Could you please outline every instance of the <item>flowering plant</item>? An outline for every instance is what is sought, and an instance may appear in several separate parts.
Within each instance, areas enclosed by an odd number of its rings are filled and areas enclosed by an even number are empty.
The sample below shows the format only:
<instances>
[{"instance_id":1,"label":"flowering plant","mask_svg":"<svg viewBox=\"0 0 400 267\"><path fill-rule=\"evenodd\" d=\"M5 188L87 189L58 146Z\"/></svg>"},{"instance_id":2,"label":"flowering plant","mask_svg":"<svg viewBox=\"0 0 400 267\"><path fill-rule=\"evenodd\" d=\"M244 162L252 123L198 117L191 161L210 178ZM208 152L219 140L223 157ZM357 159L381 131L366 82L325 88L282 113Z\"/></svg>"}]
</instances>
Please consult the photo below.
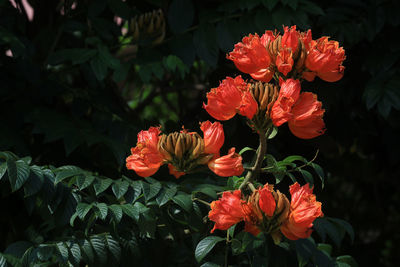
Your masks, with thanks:
<instances>
[{"instance_id":1,"label":"flowering plant","mask_svg":"<svg viewBox=\"0 0 400 267\"><path fill-rule=\"evenodd\" d=\"M232 147L226 156L221 156L220 151L225 139L222 123L206 121L199 124L204 136L184 129L170 134L162 134L161 127L151 127L146 131L141 131L138 135L137 145L131 149L131 154L126 160L127 168L135 171L139 176L147 177L156 173L163 164L168 164L169 173L177 178L184 179L183 175L208 169L218 176L229 177L227 186L217 188L215 195L203 190L207 195L221 196L210 203L195 196L196 192L192 192L192 201L199 202L209 206L208 219L214 225L210 232L227 231L226 240L227 246L231 245L233 256L249 251L246 242L268 244L270 239L277 246L284 247L291 246L289 242L297 242L295 246L310 246L302 240L309 240L316 225L320 234L333 225L344 228L351 236L352 230L346 222L328 217L323 220L322 204L313 192L313 175L304 167L313 167L323 183L323 171L319 165L300 156L290 156L280 162L267 152L267 140L272 139L281 125L287 122L291 132L298 138L309 139L323 135L326 129L323 117L325 111L316 94L309 92L302 92L301 84L303 80L312 81L317 77L325 81L334 82L342 78L344 71L345 50L336 42L324 36L313 41L311 31L301 32L293 27L285 27L282 36L277 30L273 32L268 30L261 36L254 34L244 37L227 56L240 71L252 77L247 79L241 76L228 77L206 94L207 101L202 105L210 116L219 121L226 121L238 114L245 117L248 125L258 137L259 145L257 150L246 147L238 153ZM222 238L215 236L208 236L198 243L195 254L197 260L201 261ZM294 182L289 188L290 198L276 188L286 175ZM251 164L243 164L242 154L248 150L256 151ZM299 262L317 261L318 249L313 249L309 257L299 256ZM306 183L301 186L294 173L301 173ZM225 252L225 266L229 265L229 252ZM305 165L297 166L295 161L304 161ZM276 181L264 182L272 176Z\"/></svg>"}]
</instances>

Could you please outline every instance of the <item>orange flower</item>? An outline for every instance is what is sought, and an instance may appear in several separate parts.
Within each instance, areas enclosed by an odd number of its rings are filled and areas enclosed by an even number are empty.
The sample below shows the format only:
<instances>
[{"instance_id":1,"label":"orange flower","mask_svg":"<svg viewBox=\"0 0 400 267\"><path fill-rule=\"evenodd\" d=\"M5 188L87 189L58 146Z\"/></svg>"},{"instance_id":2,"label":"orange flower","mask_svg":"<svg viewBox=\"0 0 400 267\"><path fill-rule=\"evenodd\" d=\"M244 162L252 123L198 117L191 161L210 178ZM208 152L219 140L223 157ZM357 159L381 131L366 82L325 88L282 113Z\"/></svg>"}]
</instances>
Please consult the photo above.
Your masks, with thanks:
<instances>
[{"instance_id":1,"label":"orange flower","mask_svg":"<svg viewBox=\"0 0 400 267\"><path fill-rule=\"evenodd\" d=\"M271 42L275 41L275 40L279 35L279 33L276 33L276 30L275 33L269 30L266 30L264 34L262 35L260 39L261 43L264 47L267 47L268 43Z\"/></svg>"},{"instance_id":2,"label":"orange flower","mask_svg":"<svg viewBox=\"0 0 400 267\"><path fill-rule=\"evenodd\" d=\"M292 67L294 63L294 61L292 57L292 53L289 49L285 48L284 48L278 52L276 59L276 65L277 67L279 72L280 72L286 76L292 69Z\"/></svg>"},{"instance_id":3,"label":"orange flower","mask_svg":"<svg viewBox=\"0 0 400 267\"><path fill-rule=\"evenodd\" d=\"M322 135L325 131L325 125L323 119L323 115L325 111L322 107L322 103L317 100L317 96L314 94L309 92L305 92L301 94L299 99L293 107L291 111L293 115L292 119L288 121L289 128L294 135L300 138L305 139L310 139Z\"/></svg>"},{"instance_id":4,"label":"orange flower","mask_svg":"<svg viewBox=\"0 0 400 267\"><path fill-rule=\"evenodd\" d=\"M274 104L271 110L271 118L274 125L279 126L288 121L290 131L296 136L303 139L310 139L322 135L325 131L325 125L323 119L323 115L325 111L322 107L322 103L317 100L317 96L315 94L308 92L300 93L300 83L298 80L288 79L286 81L280 80L281 88L277 101Z\"/></svg>"},{"instance_id":5,"label":"orange flower","mask_svg":"<svg viewBox=\"0 0 400 267\"><path fill-rule=\"evenodd\" d=\"M280 79L280 84L281 88L280 89L278 98L274 104L271 111L271 118L275 126L279 126L291 119L293 115L291 111L292 107L296 102L299 99L301 87L299 80L289 79L286 80Z\"/></svg>"},{"instance_id":6,"label":"orange flower","mask_svg":"<svg viewBox=\"0 0 400 267\"><path fill-rule=\"evenodd\" d=\"M228 77L224 80L222 82L217 88L213 88L207 95L208 103L207 105L203 104L203 106L209 114L213 117L218 120L226 120L230 119L237 113L238 113L251 119L257 111L257 103L252 96L249 90L249 85L243 80L241 76L237 76L235 79Z\"/></svg>"},{"instance_id":7,"label":"orange flower","mask_svg":"<svg viewBox=\"0 0 400 267\"><path fill-rule=\"evenodd\" d=\"M260 81L265 82L269 82L272 78L274 74L274 72L269 69L271 68L266 68L268 69L260 69L259 71L250 74L252 78L253 78Z\"/></svg>"},{"instance_id":8,"label":"orange flower","mask_svg":"<svg viewBox=\"0 0 400 267\"><path fill-rule=\"evenodd\" d=\"M258 203L260 208L267 216L272 217L275 211L276 206L276 202L275 199L272 194L273 186L271 185L266 184L263 188L258 189L259 195L260 195L259 199L259 203Z\"/></svg>"},{"instance_id":9,"label":"orange flower","mask_svg":"<svg viewBox=\"0 0 400 267\"><path fill-rule=\"evenodd\" d=\"M284 26L284 33L282 37L281 44L282 48L290 48L291 50L291 52L295 52L297 49L299 41L300 34L299 33L296 29L296 25L295 25L290 28L286 26L285 28Z\"/></svg>"},{"instance_id":10,"label":"orange flower","mask_svg":"<svg viewBox=\"0 0 400 267\"><path fill-rule=\"evenodd\" d=\"M243 38L241 42L235 44L234 50L226 57L231 60L232 60L237 68L241 71L249 74L257 72L261 69L267 69L271 63L270 57L264 45L262 45L260 37L256 34L254 35L250 34L250 35Z\"/></svg>"},{"instance_id":11,"label":"orange flower","mask_svg":"<svg viewBox=\"0 0 400 267\"><path fill-rule=\"evenodd\" d=\"M215 224L211 232L212 233L216 230L214 229L227 230L233 225L243 220L245 215L242 207L245 203L241 198L241 190L236 190L232 193L228 191L223 193L222 197L218 200L211 203L211 209L208 215L209 219L215 222Z\"/></svg>"},{"instance_id":12,"label":"orange flower","mask_svg":"<svg viewBox=\"0 0 400 267\"><path fill-rule=\"evenodd\" d=\"M217 122L212 123L209 121L205 121L207 122L202 122L200 127L203 132L204 146L204 153L211 154L219 154L220 149L222 146L224 142L224 133L223 128L221 123Z\"/></svg>"},{"instance_id":13,"label":"orange flower","mask_svg":"<svg viewBox=\"0 0 400 267\"><path fill-rule=\"evenodd\" d=\"M309 47L308 53L305 64L308 69L314 72L322 79L329 82L334 82L339 80L343 77L344 67L342 64L346 57L344 49L340 47L338 41L329 40L328 41L329 37L324 36L315 41L311 41Z\"/></svg>"},{"instance_id":14,"label":"orange flower","mask_svg":"<svg viewBox=\"0 0 400 267\"><path fill-rule=\"evenodd\" d=\"M321 210L321 202L316 201L316 196L312 193L314 188L310 188L308 183L302 187L297 183L290 186L291 200L291 204L290 211L288 219L281 227L281 231L288 239L295 240L302 238L307 238L311 235L312 231L313 222L316 218L324 216Z\"/></svg>"},{"instance_id":15,"label":"orange flower","mask_svg":"<svg viewBox=\"0 0 400 267\"><path fill-rule=\"evenodd\" d=\"M228 153L227 155L221 157L215 158L208 162L208 166L213 172L219 176L226 177L237 175L241 175L243 173L244 169L242 163L242 157L237 153L235 153L235 148L231 148Z\"/></svg>"},{"instance_id":16,"label":"orange flower","mask_svg":"<svg viewBox=\"0 0 400 267\"><path fill-rule=\"evenodd\" d=\"M138 137L138 141L136 147L131 148L131 154L126 160L126 166L127 168L135 171L139 176L143 177L147 177L152 175L157 172L157 171L162 164L164 159L157 149L157 145L159 137L159 135L161 132L159 127L150 127L148 131L143 131L139 132Z\"/></svg>"}]
</instances>

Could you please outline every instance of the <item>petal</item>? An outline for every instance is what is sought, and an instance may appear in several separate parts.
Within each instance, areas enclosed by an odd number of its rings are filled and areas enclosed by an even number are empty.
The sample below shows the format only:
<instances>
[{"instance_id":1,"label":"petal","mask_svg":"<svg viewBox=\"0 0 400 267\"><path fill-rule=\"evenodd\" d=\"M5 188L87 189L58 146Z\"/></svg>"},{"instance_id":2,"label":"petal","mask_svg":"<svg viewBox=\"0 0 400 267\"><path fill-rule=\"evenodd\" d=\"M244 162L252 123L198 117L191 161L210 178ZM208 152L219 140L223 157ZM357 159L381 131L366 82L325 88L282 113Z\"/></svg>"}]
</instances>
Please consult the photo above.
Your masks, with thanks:
<instances>
[{"instance_id":1,"label":"petal","mask_svg":"<svg viewBox=\"0 0 400 267\"><path fill-rule=\"evenodd\" d=\"M244 169L242 163L242 158L239 154L235 153L235 148L231 148L228 154L224 156L217 158L213 159L208 163L208 167L216 174L223 177L227 177L236 175L240 175L243 173Z\"/></svg>"},{"instance_id":2,"label":"petal","mask_svg":"<svg viewBox=\"0 0 400 267\"><path fill-rule=\"evenodd\" d=\"M218 154L220 149L222 146L224 142L224 133L223 128L221 123L217 122L212 123L209 121L208 121L201 123L200 127L203 132L205 148L204 149L204 153L211 154Z\"/></svg>"},{"instance_id":3,"label":"petal","mask_svg":"<svg viewBox=\"0 0 400 267\"><path fill-rule=\"evenodd\" d=\"M289 128L294 135L300 138L304 139L308 139L316 137L323 134L325 131L325 125L323 119L323 115L325 111L322 107L322 103L317 100L317 96L309 92L304 92L306 93L302 93L299 99L293 107L291 113L292 111L293 117L289 121Z\"/></svg>"}]
</instances>

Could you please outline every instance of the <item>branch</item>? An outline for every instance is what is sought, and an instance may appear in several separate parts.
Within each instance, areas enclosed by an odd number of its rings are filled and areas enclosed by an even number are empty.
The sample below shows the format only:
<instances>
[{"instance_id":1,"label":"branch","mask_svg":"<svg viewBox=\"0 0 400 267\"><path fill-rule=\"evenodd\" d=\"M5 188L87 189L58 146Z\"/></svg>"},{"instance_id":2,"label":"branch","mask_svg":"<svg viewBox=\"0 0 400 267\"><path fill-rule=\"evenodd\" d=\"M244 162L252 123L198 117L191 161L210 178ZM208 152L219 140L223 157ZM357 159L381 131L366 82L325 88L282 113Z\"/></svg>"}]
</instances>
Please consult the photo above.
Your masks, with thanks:
<instances>
[{"instance_id":1,"label":"branch","mask_svg":"<svg viewBox=\"0 0 400 267\"><path fill-rule=\"evenodd\" d=\"M256 159L252 169L250 169L246 175L244 180L240 186L239 189L241 189L254 179L256 177L257 177L261 170L261 166L264 159L264 156L266 152L267 148L267 143L266 134L268 134L270 130L270 129L265 130L267 131L261 130L259 132L259 146L257 150Z\"/></svg>"}]
</instances>

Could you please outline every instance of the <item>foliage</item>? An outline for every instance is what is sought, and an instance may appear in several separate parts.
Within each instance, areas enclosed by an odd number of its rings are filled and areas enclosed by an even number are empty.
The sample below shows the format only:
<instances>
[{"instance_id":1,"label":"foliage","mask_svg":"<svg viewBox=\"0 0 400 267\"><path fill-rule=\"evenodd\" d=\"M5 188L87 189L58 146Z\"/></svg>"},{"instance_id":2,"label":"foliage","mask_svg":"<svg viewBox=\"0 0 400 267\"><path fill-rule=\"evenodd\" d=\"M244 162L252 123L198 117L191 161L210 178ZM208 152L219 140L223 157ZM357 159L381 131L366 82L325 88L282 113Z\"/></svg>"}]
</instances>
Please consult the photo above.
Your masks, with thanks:
<instances>
[{"instance_id":1,"label":"foliage","mask_svg":"<svg viewBox=\"0 0 400 267\"><path fill-rule=\"evenodd\" d=\"M397 177L399 120L399 51L394 34L399 26L397 1L352 1L326 2L303 0L281 1L211 1L149 0L139 2L129 0L71 1L29 0L36 13L30 22L20 1L15 1L22 13L6 0L0 0L0 46L1 114L0 149L31 157L19 158L10 152L2 152L0 168L1 209L4 214L0 220L0 266L28 262L62 264L131 262L133 257L143 265L196 265L195 248L210 229L209 225L196 222L187 214L201 218L207 214L207 208L192 200L197 194L210 201L216 199L216 191L238 187L241 177L215 181L207 175L174 182L162 172L155 179L137 180L124 169L124 160L140 129L160 123L168 130L180 128L181 123L191 129L206 114L199 112L206 90L217 85L222 76L235 73L233 65L225 60L225 55L244 34L295 24L301 29L312 28L317 37L320 33L336 37L347 51L346 76L332 88L324 83L315 85L327 106L328 135L312 143L293 144L284 129L270 150L280 161L269 156L265 159L273 168L267 170L264 178L289 183L281 174L301 176L309 183L313 178L318 190L319 179L327 185L324 191L328 214L354 222L357 232L356 237L345 222L324 218L316 223L317 238L274 246L274 254L265 254L249 234L235 235L229 244L231 260L260 263L272 255L291 254L297 262L335 261L340 266L353 265L352 260L346 256L330 256L350 252L361 265L372 264L372 260L362 258L365 253L376 259L375 265L395 266L397 230L400 216L396 208L400 203ZM165 19L165 38L157 43L153 43L161 34L155 31L156 37L143 34L135 38L130 22L144 14L161 8ZM227 124L229 141L243 147L249 133L236 131L242 122L237 118ZM325 175L314 161L301 158L284 159L286 155L305 151L306 158L313 158L317 145L321 147L318 163L327 167ZM202 262L204 266L213 266L208 260L222 262L216 252L225 250L223 242L218 242ZM345 232L356 242L354 248L338 248ZM122 26L129 32L124 36L114 20L115 15L125 20ZM325 244L327 240L334 241L335 247ZM302 255L293 255L293 250L301 251Z\"/></svg>"}]
</instances>

